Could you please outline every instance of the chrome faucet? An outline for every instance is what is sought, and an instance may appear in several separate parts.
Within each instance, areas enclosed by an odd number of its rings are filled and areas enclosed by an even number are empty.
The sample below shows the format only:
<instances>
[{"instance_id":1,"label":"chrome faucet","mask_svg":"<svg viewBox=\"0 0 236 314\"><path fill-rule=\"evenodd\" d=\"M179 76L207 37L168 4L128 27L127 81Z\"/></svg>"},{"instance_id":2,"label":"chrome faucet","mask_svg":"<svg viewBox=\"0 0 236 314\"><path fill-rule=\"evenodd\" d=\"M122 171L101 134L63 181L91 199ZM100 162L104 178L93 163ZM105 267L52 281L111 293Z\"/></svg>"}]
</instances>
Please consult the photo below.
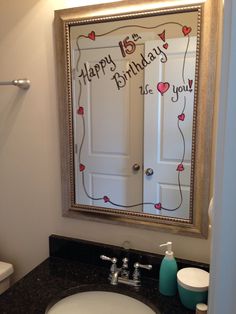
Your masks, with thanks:
<instances>
[{"instance_id":1,"label":"chrome faucet","mask_svg":"<svg viewBox=\"0 0 236 314\"><path fill-rule=\"evenodd\" d=\"M121 269L117 269L114 273L109 276L110 282L112 285L117 285L118 283L118 279Z\"/></svg>"},{"instance_id":2,"label":"chrome faucet","mask_svg":"<svg viewBox=\"0 0 236 314\"><path fill-rule=\"evenodd\" d=\"M123 264L121 268L121 277L124 278L129 278L129 273L128 260L129 262L128 257L127 259L126 257L122 259Z\"/></svg>"},{"instance_id":3,"label":"chrome faucet","mask_svg":"<svg viewBox=\"0 0 236 314\"><path fill-rule=\"evenodd\" d=\"M129 277L128 258L123 258L122 260L123 264L121 268L117 268L117 260L115 257L111 258L101 254L100 259L112 262L112 264L110 270L109 280L112 285L116 285L119 283L121 283L137 287L139 287L141 284L140 268L147 269L145 270L150 270L152 269L152 265L144 265L137 262L134 265L134 269L131 280Z\"/></svg>"}]
</instances>

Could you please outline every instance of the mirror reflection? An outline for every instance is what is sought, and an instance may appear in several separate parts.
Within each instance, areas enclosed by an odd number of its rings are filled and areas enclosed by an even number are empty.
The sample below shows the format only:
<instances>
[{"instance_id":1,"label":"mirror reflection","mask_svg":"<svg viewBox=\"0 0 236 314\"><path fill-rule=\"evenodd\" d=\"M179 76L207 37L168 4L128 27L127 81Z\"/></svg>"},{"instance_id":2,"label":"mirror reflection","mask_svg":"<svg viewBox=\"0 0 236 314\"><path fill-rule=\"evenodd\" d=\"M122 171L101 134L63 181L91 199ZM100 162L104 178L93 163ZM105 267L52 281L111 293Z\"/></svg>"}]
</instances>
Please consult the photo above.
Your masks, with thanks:
<instances>
[{"instance_id":1,"label":"mirror reflection","mask_svg":"<svg viewBox=\"0 0 236 314\"><path fill-rule=\"evenodd\" d=\"M127 19L111 19L105 22L101 20L70 25L69 31L72 78L73 135L74 157L75 203L84 206L90 206L176 218L191 222L192 216L192 206L195 128L197 101L199 42L199 13L197 8L184 12L138 16L132 16Z\"/></svg>"}]
</instances>

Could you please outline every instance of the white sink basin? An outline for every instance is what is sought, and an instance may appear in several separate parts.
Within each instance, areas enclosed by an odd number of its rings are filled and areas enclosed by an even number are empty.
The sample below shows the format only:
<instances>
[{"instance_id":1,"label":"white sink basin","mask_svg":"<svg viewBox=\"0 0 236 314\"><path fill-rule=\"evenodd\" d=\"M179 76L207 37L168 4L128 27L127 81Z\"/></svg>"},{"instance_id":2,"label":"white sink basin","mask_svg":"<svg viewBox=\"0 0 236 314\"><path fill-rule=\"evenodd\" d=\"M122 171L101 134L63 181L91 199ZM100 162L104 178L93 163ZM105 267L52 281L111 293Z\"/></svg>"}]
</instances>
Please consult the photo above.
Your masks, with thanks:
<instances>
[{"instance_id":1,"label":"white sink basin","mask_svg":"<svg viewBox=\"0 0 236 314\"><path fill-rule=\"evenodd\" d=\"M157 314L151 308L138 300L133 298L126 295L121 294L113 292L101 291L88 291L77 293L62 299L52 306L47 313L48 314L113 314Z\"/></svg>"}]
</instances>

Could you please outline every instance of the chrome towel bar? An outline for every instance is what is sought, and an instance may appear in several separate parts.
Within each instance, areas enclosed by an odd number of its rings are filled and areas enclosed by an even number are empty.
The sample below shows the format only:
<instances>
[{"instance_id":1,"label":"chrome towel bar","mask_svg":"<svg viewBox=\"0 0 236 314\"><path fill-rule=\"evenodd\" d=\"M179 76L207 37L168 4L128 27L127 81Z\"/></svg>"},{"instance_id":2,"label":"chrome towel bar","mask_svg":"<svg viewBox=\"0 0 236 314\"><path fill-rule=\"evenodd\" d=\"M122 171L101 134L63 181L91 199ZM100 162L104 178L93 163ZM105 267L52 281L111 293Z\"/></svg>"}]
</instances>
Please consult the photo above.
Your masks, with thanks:
<instances>
[{"instance_id":1,"label":"chrome towel bar","mask_svg":"<svg viewBox=\"0 0 236 314\"><path fill-rule=\"evenodd\" d=\"M3 81L1 82L0 80L0 85L13 85L18 87L22 89L28 89L30 86L30 81L27 79L15 79L17 80L7 81Z\"/></svg>"}]
</instances>

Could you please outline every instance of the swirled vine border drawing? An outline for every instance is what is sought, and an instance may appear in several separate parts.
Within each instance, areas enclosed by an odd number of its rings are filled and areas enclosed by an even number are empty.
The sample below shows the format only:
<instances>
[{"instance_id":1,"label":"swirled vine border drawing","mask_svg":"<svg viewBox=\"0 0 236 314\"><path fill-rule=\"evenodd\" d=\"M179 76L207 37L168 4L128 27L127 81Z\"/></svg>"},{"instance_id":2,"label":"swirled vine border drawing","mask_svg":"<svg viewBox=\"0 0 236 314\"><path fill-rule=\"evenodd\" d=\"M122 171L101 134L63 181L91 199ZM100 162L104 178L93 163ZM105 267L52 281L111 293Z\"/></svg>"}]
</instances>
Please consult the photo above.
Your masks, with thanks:
<instances>
[{"instance_id":1,"label":"swirled vine border drawing","mask_svg":"<svg viewBox=\"0 0 236 314\"><path fill-rule=\"evenodd\" d=\"M107 195L103 195L98 197L94 197L94 195L89 194L87 187L86 187L84 175L86 170L86 163L83 161L81 156L86 135L85 130L85 117L84 119L85 111L83 105L79 102L81 101L82 87L80 80L79 81L79 92L77 104L77 115L81 116L83 134L79 146L78 152L79 170L81 174L82 178L82 183L84 192L88 198L94 201L103 201L104 203L108 203L116 207L121 208L132 208L140 206L148 205L152 205L156 210L175 211L179 209L182 205L183 201L183 197L181 183L181 174L184 170L185 154L185 138L181 126L184 122L186 115L185 111L187 104L186 96L184 96L182 109L176 118L177 120L177 128L181 137L182 141L183 148L182 152L182 156L176 169L177 175L177 181L179 192L179 203L173 208L168 208L164 206L161 202L142 202L137 204L133 204L127 205L113 202L111 197ZM175 25L181 29L183 36L187 38L186 43L186 49L184 55L182 67L182 78L183 84L186 84L185 67L186 63L186 59L189 47L191 27L174 22L168 22L149 27L139 25L135 25L121 26L111 30L105 33L98 34L92 29L90 33L85 35L86 34L79 35L76 39L76 44L78 51L79 55L76 62L76 69L78 73L80 62L81 54L80 43L80 39L84 38L95 42L97 37L103 37L119 30L134 27L142 29L154 29L165 28L161 33L157 32L157 34L163 42L163 48L167 50L168 48L168 43L166 40L165 27L168 25ZM169 82L158 82L157 87L158 92L164 97L164 95L168 90L170 86ZM190 90L193 84L193 80L188 79L188 83Z\"/></svg>"}]
</instances>

